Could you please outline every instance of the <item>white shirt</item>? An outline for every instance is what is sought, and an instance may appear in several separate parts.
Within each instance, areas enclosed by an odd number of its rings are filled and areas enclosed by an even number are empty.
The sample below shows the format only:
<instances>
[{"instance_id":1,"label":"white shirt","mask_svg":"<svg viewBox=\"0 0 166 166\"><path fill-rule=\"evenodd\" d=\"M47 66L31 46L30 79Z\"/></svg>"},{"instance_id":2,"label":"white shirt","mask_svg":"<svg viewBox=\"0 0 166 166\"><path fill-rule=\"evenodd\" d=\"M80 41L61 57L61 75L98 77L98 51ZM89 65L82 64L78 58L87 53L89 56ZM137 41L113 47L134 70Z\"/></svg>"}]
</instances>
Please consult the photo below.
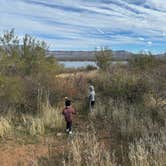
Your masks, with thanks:
<instances>
[{"instance_id":1,"label":"white shirt","mask_svg":"<svg viewBox=\"0 0 166 166\"><path fill-rule=\"evenodd\" d=\"M93 90L94 91L90 91L89 97L90 101L95 101L95 91Z\"/></svg>"}]
</instances>

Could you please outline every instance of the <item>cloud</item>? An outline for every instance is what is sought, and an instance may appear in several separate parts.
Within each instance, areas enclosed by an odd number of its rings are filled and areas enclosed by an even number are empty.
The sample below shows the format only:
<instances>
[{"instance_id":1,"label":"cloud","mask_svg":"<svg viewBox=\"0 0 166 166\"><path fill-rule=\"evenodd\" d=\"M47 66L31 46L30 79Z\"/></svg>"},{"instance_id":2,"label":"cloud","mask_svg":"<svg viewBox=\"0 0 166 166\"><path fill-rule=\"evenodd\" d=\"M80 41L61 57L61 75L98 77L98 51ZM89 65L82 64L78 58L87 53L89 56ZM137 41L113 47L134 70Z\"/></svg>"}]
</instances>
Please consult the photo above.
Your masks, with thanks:
<instances>
[{"instance_id":1,"label":"cloud","mask_svg":"<svg viewBox=\"0 0 166 166\"><path fill-rule=\"evenodd\" d=\"M139 37L137 38L141 41L142 41L146 40L142 37Z\"/></svg>"},{"instance_id":2,"label":"cloud","mask_svg":"<svg viewBox=\"0 0 166 166\"><path fill-rule=\"evenodd\" d=\"M92 0L51 0L53 1L45 0L0 0L1 5L0 10L1 17L0 22L0 31L7 29L15 28L16 31L20 36L26 33L28 33L39 39L46 40L49 44L51 49L90 49L92 50L98 46L108 46L114 48L118 47L127 48L126 47L133 49L131 45L135 44L134 48L138 50L144 47L153 43L153 47L166 49L164 45L166 41L165 35L166 29L166 3L162 0Z\"/></svg>"},{"instance_id":3,"label":"cloud","mask_svg":"<svg viewBox=\"0 0 166 166\"><path fill-rule=\"evenodd\" d=\"M152 45L152 42L150 41L147 42L148 45Z\"/></svg>"}]
</instances>

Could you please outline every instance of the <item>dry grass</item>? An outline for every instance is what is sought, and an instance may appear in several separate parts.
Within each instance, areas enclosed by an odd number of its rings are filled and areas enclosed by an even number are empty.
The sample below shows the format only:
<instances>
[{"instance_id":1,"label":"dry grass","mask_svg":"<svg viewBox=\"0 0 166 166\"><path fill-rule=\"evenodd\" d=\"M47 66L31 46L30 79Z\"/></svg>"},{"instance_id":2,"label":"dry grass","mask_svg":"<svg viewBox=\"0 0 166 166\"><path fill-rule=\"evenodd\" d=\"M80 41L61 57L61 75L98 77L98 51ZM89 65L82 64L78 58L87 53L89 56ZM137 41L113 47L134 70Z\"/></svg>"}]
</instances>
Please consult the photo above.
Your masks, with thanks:
<instances>
[{"instance_id":1,"label":"dry grass","mask_svg":"<svg viewBox=\"0 0 166 166\"><path fill-rule=\"evenodd\" d=\"M36 116L28 115L23 115L22 118L22 124L21 128L25 128L26 131L29 135L34 136L41 135L45 134L46 130L61 130L64 126L64 120L60 111L58 108L54 108L52 107L48 104L44 104L43 103L41 112Z\"/></svg>"},{"instance_id":2,"label":"dry grass","mask_svg":"<svg viewBox=\"0 0 166 166\"><path fill-rule=\"evenodd\" d=\"M69 150L68 161L64 161L64 165L73 166L83 166L81 165L90 166L114 166L116 165L115 160L113 157L112 159L109 151L103 143L99 142L95 133L90 134L88 133L83 133L85 134L81 135L76 134L76 135L69 144L70 152Z\"/></svg>"},{"instance_id":3,"label":"dry grass","mask_svg":"<svg viewBox=\"0 0 166 166\"><path fill-rule=\"evenodd\" d=\"M164 128L163 130L160 130L160 136L158 137L154 136L156 135L151 136L147 136L138 140L137 140L129 146L130 151L129 152L129 156L131 163L132 166L164 166L166 163L166 149L165 151L166 143L166 136Z\"/></svg>"},{"instance_id":4,"label":"dry grass","mask_svg":"<svg viewBox=\"0 0 166 166\"><path fill-rule=\"evenodd\" d=\"M42 107L41 118L43 119L44 125L46 128L57 129L58 129L58 130L63 128L64 126L64 117L62 115L61 110L63 109L59 108L55 108L51 107L48 103L47 105L43 105Z\"/></svg>"},{"instance_id":5,"label":"dry grass","mask_svg":"<svg viewBox=\"0 0 166 166\"><path fill-rule=\"evenodd\" d=\"M9 134L11 134L12 130L12 127L10 119L2 117L0 119L0 137L2 138Z\"/></svg>"},{"instance_id":6,"label":"dry grass","mask_svg":"<svg viewBox=\"0 0 166 166\"><path fill-rule=\"evenodd\" d=\"M23 125L27 132L27 133L31 135L31 136L42 135L45 133L45 128L43 120L38 117L28 116L23 116Z\"/></svg>"}]
</instances>

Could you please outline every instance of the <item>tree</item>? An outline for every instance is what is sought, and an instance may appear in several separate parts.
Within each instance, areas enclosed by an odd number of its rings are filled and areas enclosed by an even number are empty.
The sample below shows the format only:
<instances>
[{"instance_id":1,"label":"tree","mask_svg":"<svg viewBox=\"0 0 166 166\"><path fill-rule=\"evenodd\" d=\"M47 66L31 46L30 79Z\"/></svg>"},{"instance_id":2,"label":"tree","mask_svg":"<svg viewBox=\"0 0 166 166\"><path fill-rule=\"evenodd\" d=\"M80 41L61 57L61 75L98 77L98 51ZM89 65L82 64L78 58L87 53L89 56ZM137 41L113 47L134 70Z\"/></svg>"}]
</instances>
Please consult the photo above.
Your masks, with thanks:
<instances>
[{"instance_id":1,"label":"tree","mask_svg":"<svg viewBox=\"0 0 166 166\"><path fill-rule=\"evenodd\" d=\"M97 66L102 70L106 71L110 65L110 64L112 57L112 51L108 49L104 48L103 47L100 51L96 51L95 55L96 61Z\"/></svg>"},{"instance_id":2,"label":"tree","mask_svg":"<svg viewBox=\"0 0 166 166\"><path fill-rule=\"evenodd\" d=\"M57 62L55 58L46 54L47 48L48 50L46 43L42 41L38 41L34 38L26 34L22 40L17 37L14 32L14 28L10 31L6 31L0 38L0 110L4 107L14 106L14 107L19 109L24 107L27 111L31 109L36 110L36 106L38 102L39 94L41 97L39 98L44 100L48 92L55 93L53 87L55 87L55 81L56 75L61 69L61 65Z\"/></svg>"}]
</instances>

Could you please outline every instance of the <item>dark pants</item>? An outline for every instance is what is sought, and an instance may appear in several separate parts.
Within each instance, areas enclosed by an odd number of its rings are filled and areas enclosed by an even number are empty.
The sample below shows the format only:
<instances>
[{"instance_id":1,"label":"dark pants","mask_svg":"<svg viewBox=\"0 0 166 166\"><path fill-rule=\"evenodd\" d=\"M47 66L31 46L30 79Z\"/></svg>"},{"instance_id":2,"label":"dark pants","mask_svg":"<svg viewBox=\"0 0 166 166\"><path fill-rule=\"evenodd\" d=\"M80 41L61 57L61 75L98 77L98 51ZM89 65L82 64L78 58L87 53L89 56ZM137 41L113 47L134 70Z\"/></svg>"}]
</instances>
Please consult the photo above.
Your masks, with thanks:
<instances>
[{"instance_id":1,"label":"dark pants","mask_svg":"<svg viewBox=\"0 0 166 166\"><path fill-rule=\"evenodd\" d=\"M72 128L72 121L66 121L66 130L67 128L70 132Z\"/></svg>"},{"instance_id":2,"label":"dark pants","mask_svg":"<svg viewBox=\"0 0 166 166\"><path fill-rule=\"evenodd\" d=\"M96 101L91 101L91 107L94 108L95 102Z\"/></svg>"},{"instance_id":3,"label":"dark pants","mask_svg":"<svg viewBox=\"0 0 166 166\"><path fill-rule=\"evenodd\" d=\"M90 112L93 112L94 104L95 106L95 101L90 101L89 105L90 109Z\"/></svg>"}]
</instances>

